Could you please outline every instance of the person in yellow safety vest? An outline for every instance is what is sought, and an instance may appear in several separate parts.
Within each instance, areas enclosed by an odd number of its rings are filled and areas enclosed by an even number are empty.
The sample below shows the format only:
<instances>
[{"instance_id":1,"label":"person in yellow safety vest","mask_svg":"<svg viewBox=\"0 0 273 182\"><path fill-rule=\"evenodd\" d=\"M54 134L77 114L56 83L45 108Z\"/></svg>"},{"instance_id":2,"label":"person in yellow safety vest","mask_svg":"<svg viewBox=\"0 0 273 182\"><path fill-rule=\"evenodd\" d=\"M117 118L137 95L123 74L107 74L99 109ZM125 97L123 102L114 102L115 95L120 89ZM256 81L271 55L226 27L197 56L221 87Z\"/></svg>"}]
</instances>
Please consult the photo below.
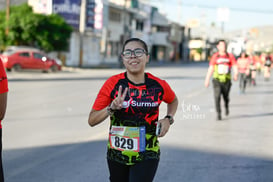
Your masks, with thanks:
<instances>
[{"instance_id":1,"label":"person in yellow safety vest","mask_svg":"<svg viewBox=\"0 0 273 182\"><path fill-rule=\"evenodd\" d=\"M238 75L238 71L235 57L231 53L227 53L226 50L226 42L223 40L219 40L217 44L218 53L217 51L212 57L210 61L208 70L206 75L205 82L205 87L209 87L210 79L213 74L213 81L212 79L213 85L214 95L216 111L217 113L217 120L221 120L222 119L221 112L221 95L223 95L223 97L225 104L225 111L226 116L229 115L229 103L230 101L229 94L232 83L231 82L231 66L233 69L234 74L233 77L236 82Z\"/></svg>"}]
</instances>

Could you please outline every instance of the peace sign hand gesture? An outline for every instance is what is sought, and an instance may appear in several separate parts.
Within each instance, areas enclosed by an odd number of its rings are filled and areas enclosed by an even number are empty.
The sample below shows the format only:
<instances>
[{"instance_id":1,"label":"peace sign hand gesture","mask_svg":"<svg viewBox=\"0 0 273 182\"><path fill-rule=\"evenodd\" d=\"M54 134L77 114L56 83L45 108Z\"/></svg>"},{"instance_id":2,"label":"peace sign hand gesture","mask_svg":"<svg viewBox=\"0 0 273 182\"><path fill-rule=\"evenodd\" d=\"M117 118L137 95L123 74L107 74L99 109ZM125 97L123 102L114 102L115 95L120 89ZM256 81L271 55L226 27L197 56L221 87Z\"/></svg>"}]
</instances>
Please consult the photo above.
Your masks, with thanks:
<instances>
[{"instance_id":1,"label":"peace sign hand gesture","mask_svg":"<svg viewBox=\"0 0 273 182\"><path fill-rule=\"evenodd\" d=\"M126 96L128 90L127 86L125 89L123 93L122 92L122 87L120 84L118 92L118 96L114 99L110 105L110 108L113 110L118 110L122 109L123 102Z\"/></svg>"}]
</instances>

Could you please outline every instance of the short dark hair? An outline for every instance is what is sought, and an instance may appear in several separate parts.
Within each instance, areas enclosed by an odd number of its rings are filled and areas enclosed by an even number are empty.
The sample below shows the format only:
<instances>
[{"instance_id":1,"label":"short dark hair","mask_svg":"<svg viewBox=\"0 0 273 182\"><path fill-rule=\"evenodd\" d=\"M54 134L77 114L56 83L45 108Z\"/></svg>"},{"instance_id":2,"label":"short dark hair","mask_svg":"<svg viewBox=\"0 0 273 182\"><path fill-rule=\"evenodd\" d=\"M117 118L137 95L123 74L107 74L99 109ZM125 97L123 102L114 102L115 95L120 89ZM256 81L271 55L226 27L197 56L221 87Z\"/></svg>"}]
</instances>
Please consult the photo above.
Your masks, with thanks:
<instances>
[{"instance_id":1,"label":"short dark hair","mask_svg":"<svg viewBox=\"0 0 273 182\"><path fill-rule=\"evenodd\" d=\"M148 52L148 47L146 43L142 40L138 38L129 38L131 39L127 39L124 44L122 50L123 52L125 47L129 42L135 42L133 41L141 43L143 47L147 54Z\"/></svg>"},{"instance_id":2,"label":"short dark hair","mask_svg":"<svg viewBox=\"0 0 273 182\"><path fill-rule=\"evenodd\" d=\"M240 57L242 57L242 54L245 54L246 59L248 56L248 54L244 51L243 50L240 54Z\"/></svg>"},{"instance_id":3,"label":"short dark hair","mask_svg":"<svg viewBox=\"0 0 273 182\"><path fill-rule=\"evenodd\" d=\"M224 42L226 44L228 43L223 39L221 39L217 41L217 46L220 42Z\"/></svg>"}]
</instances>

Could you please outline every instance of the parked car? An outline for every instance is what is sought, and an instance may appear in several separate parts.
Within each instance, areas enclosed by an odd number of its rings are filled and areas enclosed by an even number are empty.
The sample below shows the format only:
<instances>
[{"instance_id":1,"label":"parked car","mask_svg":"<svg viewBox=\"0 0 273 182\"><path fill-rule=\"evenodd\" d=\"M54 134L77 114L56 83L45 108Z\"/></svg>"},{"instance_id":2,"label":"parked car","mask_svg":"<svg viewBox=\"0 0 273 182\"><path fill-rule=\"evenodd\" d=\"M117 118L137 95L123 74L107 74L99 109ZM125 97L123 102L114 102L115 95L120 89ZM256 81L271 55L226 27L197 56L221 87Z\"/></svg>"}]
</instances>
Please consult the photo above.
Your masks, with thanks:
<instances>
[{"instance_id":1,"label":"parked car","mask_svg":"<svg viewBox=\"0 0 273 182\"><path fill-rule=\"evenodd\" d=\"M53 59L49 57L43 52L38 49L34 48L15 46L9 46L0 56L0 57L3 62L4 67L9 71L13 70L18 71L22 70L23 69L36 69L41 70L45 72L49 72L49 71L53 72L60 71L61 69L61 64L54 59Z\"/></svg>"}]
</instances>

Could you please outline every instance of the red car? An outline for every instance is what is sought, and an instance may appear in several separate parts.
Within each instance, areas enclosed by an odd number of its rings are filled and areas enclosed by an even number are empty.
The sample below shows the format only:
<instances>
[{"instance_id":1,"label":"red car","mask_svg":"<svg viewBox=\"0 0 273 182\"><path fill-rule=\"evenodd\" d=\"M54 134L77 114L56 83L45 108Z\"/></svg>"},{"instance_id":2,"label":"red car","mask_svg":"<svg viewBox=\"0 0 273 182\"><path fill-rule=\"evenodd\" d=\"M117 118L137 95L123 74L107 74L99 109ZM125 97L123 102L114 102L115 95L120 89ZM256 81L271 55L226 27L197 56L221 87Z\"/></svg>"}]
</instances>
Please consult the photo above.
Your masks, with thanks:
<instances>
[{"instance_id":1,"label":"red car","mask_svg":"<svg viewBox=\"0 0 273 182\"><path fill-rule=\"evenodd\" d=\"M45 72L49 72L50 71L54 72L62 70L61 69L61 64L60 64L54 59L48 57L48 56L38 49L34 48L20 47L11 46L5 51L0 55L0 57L7 71L16 70L14 71L19 71L22 69L39 69Z\"/></svg>"}]
</instances>

